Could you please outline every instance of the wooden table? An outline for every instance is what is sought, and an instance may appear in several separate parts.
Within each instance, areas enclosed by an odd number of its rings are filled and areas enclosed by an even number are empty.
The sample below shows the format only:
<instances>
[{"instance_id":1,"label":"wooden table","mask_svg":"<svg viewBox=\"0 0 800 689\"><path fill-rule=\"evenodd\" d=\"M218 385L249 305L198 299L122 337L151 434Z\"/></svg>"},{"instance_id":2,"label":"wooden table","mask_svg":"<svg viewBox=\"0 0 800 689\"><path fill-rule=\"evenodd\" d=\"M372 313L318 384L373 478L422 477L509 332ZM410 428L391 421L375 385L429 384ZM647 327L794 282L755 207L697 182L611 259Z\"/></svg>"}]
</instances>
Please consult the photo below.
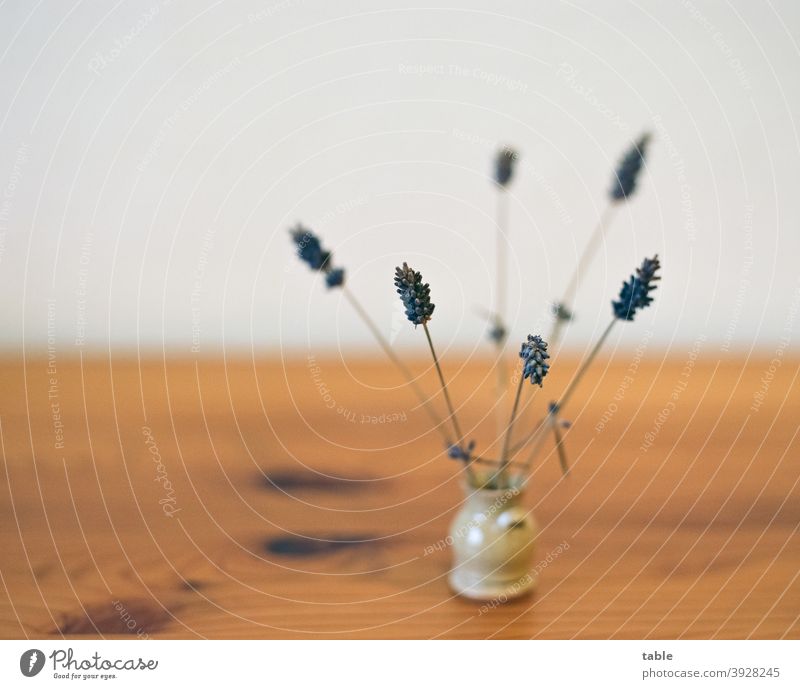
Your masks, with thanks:
<instances>
[{"instance_id":1,"label":"wooden table","mask_svg":"<svg viewBox=\"0 0 800 689\"><path fill-rule=\"evenodd\" d=\"M450 553L437 548L462 497L457 464L443 456L441 442L394 370L381 361L350 355L346 358L234 360L63 358L60 351L0 363L2 448L0 629L3 637L109 636L167 638L366 638L800 638L800 495L798 362L781 355L770 380L770 357L721 359L711 344L674 347L668 360L651 351L642 362L633 352L618 352L611 363L599 361L566 414L575 424L565 437L573 472L563 481L553 453L538 461L525 496L540 525L540 584L535 596L492 608L452 596L446 582ZM495 434L491 364L478 358L461 363L449 352L445 364L462 420L484 449ZM560 361L524 419L529 426L565 384L575 363ZM434 376L423 359L413 365L427 391L436 392Z\"/></svg>"}]
</instances>

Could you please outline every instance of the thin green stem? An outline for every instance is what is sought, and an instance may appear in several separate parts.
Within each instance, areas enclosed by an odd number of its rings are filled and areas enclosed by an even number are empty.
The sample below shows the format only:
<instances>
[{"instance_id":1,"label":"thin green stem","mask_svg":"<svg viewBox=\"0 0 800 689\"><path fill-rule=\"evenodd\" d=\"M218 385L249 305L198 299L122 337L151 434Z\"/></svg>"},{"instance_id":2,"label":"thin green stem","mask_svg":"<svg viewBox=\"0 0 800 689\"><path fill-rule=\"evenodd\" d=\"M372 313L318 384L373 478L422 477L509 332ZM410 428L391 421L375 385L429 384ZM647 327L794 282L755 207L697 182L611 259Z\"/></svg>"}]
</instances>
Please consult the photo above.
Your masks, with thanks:
<instances>
[{"instance_id":1,"label":"thin green stem","mask_svg":"<svg viewBox=\"0 0 800 689\"><path fill-rule=\"evenodd\" d=\"M450 415L451 422L456 436L456 442L460 447L463 440L463 436L449 393L440 365L439 360L436 354L427 324L423 322L423 327L429 346L444 395L445 399Z\"/></svg>"},{"instance_id":2,"label":"thin green stem","mask_svg":"<svg viewBox=\"0 0 800 689\"><path fill-rule=\"evenodd\" d=\"M444 427L443 421L432 408L428 398L416 382L412 373L398 357L391 345L382 334L372 319L360 303L345 285L342 289L345 296L351 304L356 312L371 332L387 356L401 373L414 392L436 428L448 445L451 441Z\"/></svg>"},{"instance_id":3,"label":"thin green stem","mask_svg":"<svg viewBox=\"0 0 800 689\"><path fill-rule=\"evenodd\" d=\"M618 319L612 317L611 321L587 357L586 357L568 385L557 404L557 409L562 409L568 402L589 367L599 352L605 342Z\"/></svg>"},{"instance_id":4,"label":"thin green stem","mask_svg":"<svg viewBox=\"0 0 800 689\"><path fill-rule=\"evenodd\" d=\"M499 469L495 477L499 486L501 484L510 460L509 451L510 442L512 437L514 424L516 420L521 394L525 379L522 370L519 371L519 379L516 390L514 402L512 408L511 414L504 437Z\"/></svg>"},{"instance_id":5,"label":"thin green stem","mask_svg":"<svg viewBox=\"0 0 800 689\"><path fill-rule=\"evenodd\" d=\"M520 370L519 379L510 418L505 433L501 455L501 470L504 469L508 459L508 451L513 432L513 428L516 418L524 382L525 379Z\"/></svg>"},{"instance_id":6,"label":"thin green stem","mask_svg":"<svg viewBox=\"0 0 800 689\"><path fill-rule=\"evenodd\" d=\"M449 395L449 391L442 372L438 357L435 350L427 323L423 323L423 327L435 365L450 415L451 422L456 436L456 443L459 447L463 447L463 443L464 437L457 419L456 413ZM475 476L471 466L472 459L465 460L465 469L470 483L475 484L474 480Z\"/></svg>"},{"instance_id":7,"label":"thin green stem","mask_svg":"<svg viewBox=\"0 0 800 689\"><path fill-rule=\"evenodd\" d=\"M532 449L528 459L524 465L527 471L536 457L545 437L543 430L546 426L548 420L554 423L556 414L564 409L578 385L605 342L618 319L613 318L602 334L589 354L584 360L554 407L540 422L536 428L525 442L532 439L538 435L538 441Z\"/></svg>"}]
</instances>

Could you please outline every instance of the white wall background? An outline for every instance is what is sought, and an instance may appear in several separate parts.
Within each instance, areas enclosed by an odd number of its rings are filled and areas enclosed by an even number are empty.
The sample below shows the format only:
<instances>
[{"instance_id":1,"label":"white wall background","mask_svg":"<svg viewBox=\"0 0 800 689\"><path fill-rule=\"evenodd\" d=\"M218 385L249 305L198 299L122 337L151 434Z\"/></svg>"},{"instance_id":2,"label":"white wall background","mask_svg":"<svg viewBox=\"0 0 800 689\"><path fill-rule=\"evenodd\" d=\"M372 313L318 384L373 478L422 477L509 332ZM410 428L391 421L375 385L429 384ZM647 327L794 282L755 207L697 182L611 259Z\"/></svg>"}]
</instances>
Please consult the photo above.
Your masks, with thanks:
<instances>
[{"instance_id":1,"label":"white wall background","mask_svg":"<svg viewBox=\"0 0 800 689\"><path fill-rule=\"evenodd\" d=\"M621 340L633 346L647 332L663 347L705 336L725 350L773 349L797 312L800 241L800 141L794 117L800 110L800 5L794 0L755 2L440 1L431 9L398 2L267 0L260 2L17 2L0 6L0 279L2 286L0 344L6 348L45 348L49 336L62 350L155 348L190 353L194 336L202 355L225 349L318 348L374 344L348 307L295 259L285 230L302 219L321 235L386 333L422 345L410 326L400 328L391 280L393 266L405 258L424 273L438 306L432 326L444 343L470 349L483 341L485 327L472 310L493 300L494 233L490 158L499 142L518 146L524 161L512 186L510 299L515 338L546 328L546 304L559 293L603 205L613 166L631 139L646 128L656 136L640 192L618 215L608 243L583 284L570 341L581 346L610 316L609 300L643 255L661 254L665 274L656 304Z\"/></svg>"}]
</instances>

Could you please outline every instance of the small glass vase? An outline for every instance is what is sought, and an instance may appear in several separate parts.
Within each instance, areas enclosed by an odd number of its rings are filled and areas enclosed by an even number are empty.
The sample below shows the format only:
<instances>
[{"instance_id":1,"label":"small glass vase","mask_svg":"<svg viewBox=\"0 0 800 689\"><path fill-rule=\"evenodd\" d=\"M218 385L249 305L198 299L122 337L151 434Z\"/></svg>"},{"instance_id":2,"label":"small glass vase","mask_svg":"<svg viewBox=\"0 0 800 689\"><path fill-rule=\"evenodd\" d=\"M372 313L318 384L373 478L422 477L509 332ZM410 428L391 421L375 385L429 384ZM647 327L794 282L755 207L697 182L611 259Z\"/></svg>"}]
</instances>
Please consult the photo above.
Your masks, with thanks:
<instances>
[{"instance_id":1,"label":"small glass vase","mask_svg":"<svg viewBox=\"0 0 800 689\"><path fill-rule=\"evenodd\" d=\"M449 584L456 594L475 600L504 602L531 592L537 584L537 574L531 567L535 553L538 528L530 512L521 505L522 493L518 486L505 489L490 489L465 486L466 499L451 525L449 535L453 556L453 565L449 575Z\"/></svg>"}]
</instances>

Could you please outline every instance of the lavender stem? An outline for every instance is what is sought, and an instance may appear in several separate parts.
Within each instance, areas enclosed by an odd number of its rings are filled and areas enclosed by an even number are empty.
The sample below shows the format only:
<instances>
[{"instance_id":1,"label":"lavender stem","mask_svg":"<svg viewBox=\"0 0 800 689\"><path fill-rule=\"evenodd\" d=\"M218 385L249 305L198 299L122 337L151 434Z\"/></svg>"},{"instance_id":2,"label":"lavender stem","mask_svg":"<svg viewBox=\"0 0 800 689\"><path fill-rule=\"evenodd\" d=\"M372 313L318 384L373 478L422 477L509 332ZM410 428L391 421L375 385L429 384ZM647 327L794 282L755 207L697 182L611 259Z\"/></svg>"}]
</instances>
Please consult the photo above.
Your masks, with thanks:
<instances>
[{"instance_id":1,"label":"lavender stem","mask_svg":"<svg viewBox=\"0 0 800 689\"><path fill-rule=\"evenodd\" d=\"M399 358L390 344L382 334L372 319L350 290L345 285L342 289L344 294L356 312L371 332L387 356L398 369L411 387L436 428L448 445L452 442L446 431L442 420L431 407L428 398L416 382L412 373Z\"/></svg>"}]
</instances>

